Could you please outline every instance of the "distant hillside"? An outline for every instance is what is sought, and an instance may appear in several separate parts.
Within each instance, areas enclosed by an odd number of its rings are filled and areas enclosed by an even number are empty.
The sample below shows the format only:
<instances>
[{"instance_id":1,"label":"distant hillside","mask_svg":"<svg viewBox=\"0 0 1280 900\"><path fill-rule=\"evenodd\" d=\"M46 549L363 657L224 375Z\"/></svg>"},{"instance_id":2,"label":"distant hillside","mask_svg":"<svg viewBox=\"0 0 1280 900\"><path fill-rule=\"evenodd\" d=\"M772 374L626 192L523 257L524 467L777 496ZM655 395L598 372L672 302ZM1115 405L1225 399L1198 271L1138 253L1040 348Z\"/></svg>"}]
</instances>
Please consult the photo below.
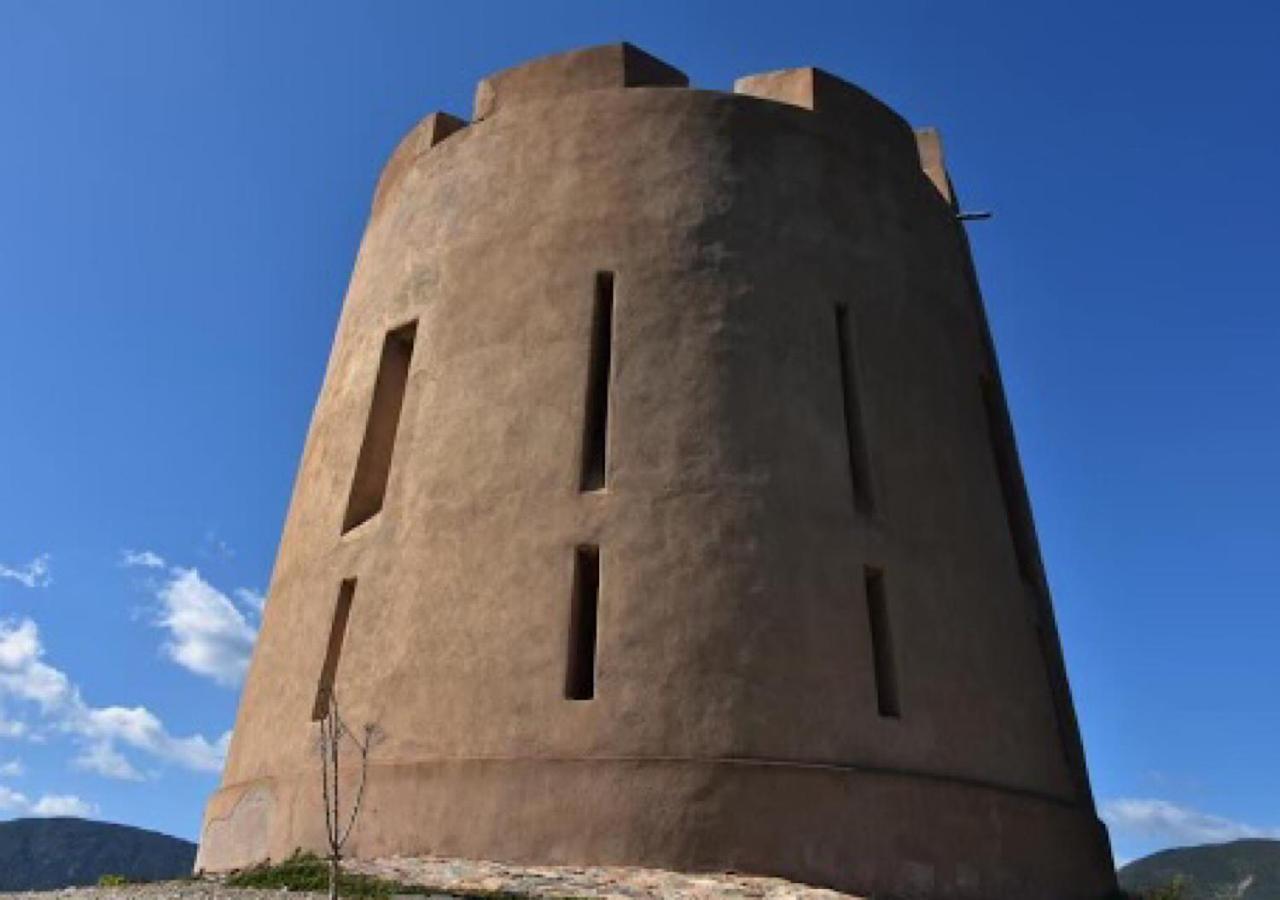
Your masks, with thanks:
<instances>
[{"instance_id":1,"label":"distant hillside","mask_svg":"<svg viewBox=\"0 0 1280 900\"><path fill-rule=\"evenodd\" d=\"M1280 900L1280 840L1248 839L1224 844L1207 845L1162 851L1129 864L1119 870L1120 885L1127 890L1138 892L1169 884L1179 875L1186 880L1186 900Z\"/></svg>"},{"instance_id":2,"label":"distant hillside","mask_svg":"<svg viewBox=\"0 0 1280 900\"><path fill-rule=\"evenodd\" d=\"M0 891L37 890L96 883L101 874L118 874L141 880L159 880L188 876L192 871L196 847L190 842L159 833L122 825L71 818L32 818L0 822Z\"/></svg>"}]
</instances>

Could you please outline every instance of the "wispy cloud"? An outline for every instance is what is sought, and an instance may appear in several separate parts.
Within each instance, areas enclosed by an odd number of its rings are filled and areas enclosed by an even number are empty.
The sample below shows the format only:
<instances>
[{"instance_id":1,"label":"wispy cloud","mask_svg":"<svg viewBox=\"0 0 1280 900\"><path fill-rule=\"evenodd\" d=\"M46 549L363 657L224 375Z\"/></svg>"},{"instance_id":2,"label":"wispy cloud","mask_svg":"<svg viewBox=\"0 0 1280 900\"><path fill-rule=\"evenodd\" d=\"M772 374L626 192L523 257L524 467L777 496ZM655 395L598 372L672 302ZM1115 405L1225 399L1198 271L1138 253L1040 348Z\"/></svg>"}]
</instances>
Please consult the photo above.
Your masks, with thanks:
<instances>
[{"instance_id":1,"label":"wispy cloud","mask_svg":"<svg viewBox=\"0 0 1280 900\"><path fill-rule=\"evenodd\" d=\"M1111 829L1137 836L1158 839L1180 844L1219 843L1244 838L1280 838L1280 828L1257 826L1202 812L1161 799L1139 798L1121 798L1104 802L1100 815Z\"/></svg>"},{"instance_id":2,"label":"wispy cloud","mask_svg":"<svg viewBox=\"0 0 1280 900\"><path fill-rule=\"evenodd\" d=\"M135 551L126 549L121 552L121 565L127 567L137 567L159 569L165 567L165 560L161 556L150 550Z\"/></svg>"},{"instance_id":3,"label":"wispy cloud","mask_svg":"<svg viewBox=\"0 0 1280 900\"><path fill-rule=\"evenodd\" d=\"M25 767L19 758L0 763L0 776L11 777L17 777L22 776L25 772Z\"/></svg>"},{"instance_id":4,"label":"wispy cloud","mask_svg":"<svg viewBox=\"0 0 1280 900\"><path fill-rule=\"evenodd\" d=\"M146 779L121 752L110 741L94 741L72 760L72 764L77 768L117 780L142 781Z\"/></svg>"},{"instance_id":5,"label":"wispy cloud","mask_svg":"<svg viewBox=\"0 0 1280 900\"><path fill-rule=\"evenodd\" d=\"M217 560L230 560L236 556L236 551L228 542L220 537L213 528L206 531L199 553L204 556Z\"/></svg>"},{"instance_id":6,"label":"wispy cloud","mask_svg":"<svg viewBox=\"0 0 1280 900\"><path fill-rule=\"evenodd\" d=\"M264 609L266 597L258 591L248 588L238 588L233 592L236 599L240 602L241 606L250 610L259 616Z\"/></svg>"},{"instance_id":7,"label":"wispy cloud","mask_svg":"<svg viewBox=\"0 0 1280 900\"><path fill-rule=\"evenodd\" d=\"M47 587L52 581L50 566L50 555L47 553L39 555L24 565L9 566L0 562L0 578L13 580L28 588L38 588Z\"/></svg>"},{"instance_id":8,"label":"wispy cloud","mask_svg":"<svg viewBox=\"0 0 1280 900\"><path fill-rule=\"evenodd\" d=\"M32 814L38 816L72 816L85 817L96 815L98 811L98 807L74 795L43 795L29 808Z\"/></svg>"},{"instance_id":9,"label":"wispy cloud","mask_svg":"<svg viewBox=\"0 0 1280 900\"><path fill-rule=\"evenodd\" d=\"M41 816L91 816L97 813L97 806L74 795L44 795L33 801L23 793L0 784L0 812L14 813Z\"/></svg>"},{"instance_id":10,"label":"wispy cloud","mask_svg":"<svg viewBox=\"0 0 1280 900\"><path fill-rule=\"evenodd\" d=\"M196 569L173 568L169 579L156 592L162 608L156 624L170 632L163 649L173 661L195 673L207 677L224 686L237 686L243 679L256 637L256 630L228 596L203 579ZM241 589L235 592L237 597L254 593Z\"/></svg>"},{"instance_id":11,"label":"wispy cloud","mask_svg":"<svg viewBox=\"0 0 1280 900\"><path fill-rule=\"evenodd\" d=\"M156 715L144 707L92 706L83 700L80 690L65 673L44 661L44 650L36 623L29 618L0 620L0 699L27 703L35 708L44 727L73 736L83 746L75 765L113 778L136 779L143 777L124 755L124 747L194 771L213 772L220 770L230 732L213 742L198 734L182 737L170 734Z\"/></svg>"}]
</instances>

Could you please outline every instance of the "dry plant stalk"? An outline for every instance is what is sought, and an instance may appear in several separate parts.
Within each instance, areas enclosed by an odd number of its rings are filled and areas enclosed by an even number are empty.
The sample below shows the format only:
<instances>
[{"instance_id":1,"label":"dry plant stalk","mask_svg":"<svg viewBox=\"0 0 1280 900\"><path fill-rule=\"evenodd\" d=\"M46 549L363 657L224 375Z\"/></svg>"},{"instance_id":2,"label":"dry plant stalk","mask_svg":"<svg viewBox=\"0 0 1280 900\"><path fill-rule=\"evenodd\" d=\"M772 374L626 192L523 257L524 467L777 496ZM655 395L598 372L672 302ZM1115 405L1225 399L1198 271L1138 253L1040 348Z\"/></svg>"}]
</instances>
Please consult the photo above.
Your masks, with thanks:
<instances>
[{"instance_id":1,"label":"dry plant stalk","mask_svg":"<svg viewBox=\"0 0 1280 900\"><path fill-rule=\"evenodd\" d=\"M329 690L326 713L319 723L319 734L317 746L321 759L322 789L325 813L326 835L329 851L329 900L337 900L341 868L342 850L353 829L360 811L366 783L369 752L378 735L378 728L375 724L365 723L360 737L350 730L340 716L336 691ZM344 739L353 744L359 755L359 777L354 801L344 824L341 813L340 790L340 774L341 746Z\"/></svg>"}]
</instances>

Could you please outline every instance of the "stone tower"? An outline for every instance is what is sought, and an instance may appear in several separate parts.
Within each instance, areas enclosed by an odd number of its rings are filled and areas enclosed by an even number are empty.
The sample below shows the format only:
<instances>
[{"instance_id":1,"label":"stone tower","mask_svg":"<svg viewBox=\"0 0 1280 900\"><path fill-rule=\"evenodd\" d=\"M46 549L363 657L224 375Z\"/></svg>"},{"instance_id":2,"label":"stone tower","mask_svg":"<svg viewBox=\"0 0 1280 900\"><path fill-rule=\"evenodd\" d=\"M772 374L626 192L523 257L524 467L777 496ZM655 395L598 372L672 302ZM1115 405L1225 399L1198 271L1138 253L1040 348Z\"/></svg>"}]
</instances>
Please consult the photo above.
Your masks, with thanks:
<instances>
[{"instance_id":1,"label":"stone tower","mask_svg":"<svg viewBox=\"0 0 1280 900\"><path fill-rule=\"evenodd\" d=\"M536 863L621 864L766 873L858 892L949 898L1098 898L1114 886L1110 851L1092 799L1038 547L981 299L935 132L915 132L894 112L850 83L808 67L744 77L730 93L689 89L681 72L625 43L554 55L482 80L471 123L437 112L409 132L382 172L310 429L222 782L207 808L198 865L215 871L324 844L312 716L336 690L347 721L378 723L386 738L373 752L364 809L348 849L356 855L437 854Z\"/></svg>"}]
</instances>

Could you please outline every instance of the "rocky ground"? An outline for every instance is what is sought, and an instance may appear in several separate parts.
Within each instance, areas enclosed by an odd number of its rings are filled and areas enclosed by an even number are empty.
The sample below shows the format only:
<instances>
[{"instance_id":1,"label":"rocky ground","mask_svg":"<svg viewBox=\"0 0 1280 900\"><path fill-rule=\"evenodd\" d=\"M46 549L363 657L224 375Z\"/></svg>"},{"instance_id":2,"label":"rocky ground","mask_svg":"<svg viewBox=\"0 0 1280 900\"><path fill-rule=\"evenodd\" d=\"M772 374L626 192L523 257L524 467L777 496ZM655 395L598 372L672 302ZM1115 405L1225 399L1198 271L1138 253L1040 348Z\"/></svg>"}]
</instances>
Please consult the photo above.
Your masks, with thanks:
<instances>
[{"instance_id":1,"label":"rocky ground","mask_svg":"<svg viewBox=\"0 0 1280 900\"><path fill-rule=\"evenodd\" d=\"M430 897L447 900L460 896L475 896L476 892L501 892L542 900L554 898L590 898L594 900L709 900L714 897L729 900L858 900L844 893L804 886L778 879L727 874L684 874L652 869L605 867L519 867L487 862L432 858L392 858L352 863L353 870L406 884L418 884L440 889ZM0 894L0 898L17 897L66 900L225 900L262 900L266 894L287 894L293 900L324 898L322 894L228 888L217 880L208 879L102 888L72 888L45 893Z\"/></svg>"},{"instance_id":2,"label":"rocky ground","mask_svg":"<svg viewBox=\"0 0 1280 900\"><path fill-rule=\"evenodd\" d=\"M81 887L42 892L0 893L2 898L27 898L81 900L158 900L212 900L216 898L239 898L243 900L261 900L268 895L284 895L290 898L326 900L326 895L278 891L265 891L227 888L217 881L192 881L148 883L107 888L91 887Z\"/></svg>"},{"instance_id":3,"label":"rocky ground","mask_svg":"<svg viewBox=\"0 0 1280 900\"><path fill-rule=\"evenodd\" d=\"M779 879L725 874L684 874L661 870L615 867L519 867L490 862L435 858L390 858L353 864L355 870L398 882L428 885L443 888L505 892L535 898L591 898L595 900L708 900L715 897L733 900L858 900L846 894L797 884Z\"/></svg>"}]
</instances>

